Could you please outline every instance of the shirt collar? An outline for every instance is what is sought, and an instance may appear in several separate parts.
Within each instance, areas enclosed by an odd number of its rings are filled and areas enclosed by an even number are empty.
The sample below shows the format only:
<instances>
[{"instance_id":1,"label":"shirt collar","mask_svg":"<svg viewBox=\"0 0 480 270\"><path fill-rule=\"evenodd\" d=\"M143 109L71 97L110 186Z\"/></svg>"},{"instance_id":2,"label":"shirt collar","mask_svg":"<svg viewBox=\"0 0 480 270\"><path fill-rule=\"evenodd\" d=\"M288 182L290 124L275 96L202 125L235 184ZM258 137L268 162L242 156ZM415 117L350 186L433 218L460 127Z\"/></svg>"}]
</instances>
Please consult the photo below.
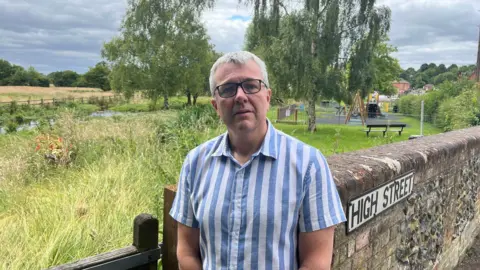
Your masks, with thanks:
<instances>
[{"instance_id":1,"label":"shirt collar","mask_svg":"<svg viewBox=\"0 0 480 270\"><path fill-rule=\"evenodd\" d=\"M252 155L254 157L260 154L276 159L278 158L277 134L276 130L269 119L267 119L267 123L268 129L264 139L260 148L257 152ZM222 136L220 143L217 148L213 153L212 156L222 156L231 157L231 150L229 146L228 139L228 130Z\"/></svg>"}]
</instances>

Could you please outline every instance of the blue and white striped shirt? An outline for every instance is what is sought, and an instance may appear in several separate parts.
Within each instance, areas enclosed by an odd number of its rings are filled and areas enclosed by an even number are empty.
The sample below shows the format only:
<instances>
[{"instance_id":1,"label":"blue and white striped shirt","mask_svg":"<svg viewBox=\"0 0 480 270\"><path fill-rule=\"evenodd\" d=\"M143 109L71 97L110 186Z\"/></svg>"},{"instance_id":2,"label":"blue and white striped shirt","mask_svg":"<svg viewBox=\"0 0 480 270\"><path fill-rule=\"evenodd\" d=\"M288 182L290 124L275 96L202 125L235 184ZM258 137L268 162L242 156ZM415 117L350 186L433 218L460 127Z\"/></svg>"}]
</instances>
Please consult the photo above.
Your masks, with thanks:
<instances>
[{"instance_id":1,"label":"blue and white striped shirt","mask_svg":"<svg viewBox=\"0 0 480 270\"><path fill-rule=\"evenodd\" d=\"M233 157L228 145L227 132L195 148L188 154L182 167L176 195L170 214L177 221L188 226L200 229L200 249L203 269L297 269L297 233L313 231L331 226L345 221L346 219L338 193L326 160L318 150L278 130L268 121L268 131L260 149L242 167Z\"/></svg>"}]
</instances>

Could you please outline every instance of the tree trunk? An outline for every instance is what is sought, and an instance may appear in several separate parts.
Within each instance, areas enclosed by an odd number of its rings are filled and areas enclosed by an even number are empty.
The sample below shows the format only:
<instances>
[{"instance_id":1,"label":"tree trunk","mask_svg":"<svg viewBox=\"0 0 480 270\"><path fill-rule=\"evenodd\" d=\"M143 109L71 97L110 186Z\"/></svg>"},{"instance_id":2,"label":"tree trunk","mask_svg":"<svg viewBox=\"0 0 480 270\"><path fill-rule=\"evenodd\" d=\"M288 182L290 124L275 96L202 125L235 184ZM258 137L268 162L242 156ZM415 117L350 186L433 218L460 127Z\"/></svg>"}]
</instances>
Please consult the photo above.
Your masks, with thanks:
<instances>
[{"instance_id":1,"label":"tree trunk","mask_svg":"<svg viewBox=\"0 0 480 270\"><path fill-rule=\"evenodd\" d=\"M194 94L196 95L193 95L193 105L196 105L197 100L198 96L198 94Z\"/></svg>"},{"instance_id":2,"label":"tree trunk","mask_svg":"<svg viewBox=\"0 0 480 270\"><path fill-rule=\"evenodd\" d=\"M168 98L168 94L164 94L164 109L167 109L168 111L169 107Z\"/></svg>"},{"instance_id":3,"label":"tree trunk","mask_svg":"<svg viewBox=\"0 0 480 270\"><path fill-rule=\"evenodd\" d=\"M189 89L186 90L187 96L187 104L188 106L192 105L191 96L192 96Z\"/></svg>"},{"instance_id":4,"label":"tree trunk","mask_svg":"<svg viewBox=\"0 0 480 270\"><path fill-rule=\"evenodd\" d=\"M312 94L311 98L308 101L308 130L311 132L315 132L316 130L316 123L315 106L316 98L317 98L315 94Z\"/></svg>"}]
</instances>

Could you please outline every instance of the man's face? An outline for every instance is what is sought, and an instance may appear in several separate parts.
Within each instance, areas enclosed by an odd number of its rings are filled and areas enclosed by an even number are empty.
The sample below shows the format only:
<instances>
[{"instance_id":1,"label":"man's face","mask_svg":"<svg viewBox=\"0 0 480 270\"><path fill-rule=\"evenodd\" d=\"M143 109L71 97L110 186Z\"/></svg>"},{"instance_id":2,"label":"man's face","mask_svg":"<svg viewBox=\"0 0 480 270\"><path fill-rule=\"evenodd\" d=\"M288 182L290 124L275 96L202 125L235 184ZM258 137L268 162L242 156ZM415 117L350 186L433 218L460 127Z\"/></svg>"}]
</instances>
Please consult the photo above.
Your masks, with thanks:
<instances>
[{"instance_id":1,"label":"man's face","mask_svg":"<svg viewBox=\"0 0 480 270\"><path fill-rule=\"evenodd\" d=\"M212 103L218 114L229 129L234 132L250 132L255 130L261 125L265 124L267 111L268 111L271 97L271 89L267 89L262 82L260 91L254 94L246 94L240 86L237 89L237 93L232 97L226 98L222 98L216 90ZM230 63L222 64L217 70L214 76L215 81L217 86L229 83L238 83L250 79L264 80L260 68L253 60L251 60L243 65Z\"/></svg>"}]
</instances>

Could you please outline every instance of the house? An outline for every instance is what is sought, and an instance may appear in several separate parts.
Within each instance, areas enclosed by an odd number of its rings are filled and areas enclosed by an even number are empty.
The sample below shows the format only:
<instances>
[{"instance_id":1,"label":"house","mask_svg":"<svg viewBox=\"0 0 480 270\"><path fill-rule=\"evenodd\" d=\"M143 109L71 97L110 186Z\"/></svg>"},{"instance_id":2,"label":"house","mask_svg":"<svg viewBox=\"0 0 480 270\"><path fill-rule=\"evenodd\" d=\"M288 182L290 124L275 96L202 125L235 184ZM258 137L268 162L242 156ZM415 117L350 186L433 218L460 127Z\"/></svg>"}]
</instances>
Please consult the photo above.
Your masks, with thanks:
<instances>
[{"instance_id":1,"label":"house","mask_svg":"<svg viewBox=\"0 0 480 270\"><path fill-rule=\"evenodd\" d=\"M428 91L432 90L434 87L434 85L432 84L427 84L423 86L423 90Z\"/></svg>"},{"instance_id":2,"label":"house","mask_svg":"<svg viewBox=\"0 0 480 270\"><path fill-rule=\"evenodd\" d=\"M395 81L392 83L395 88L397 88L398 92L398 94L402 94L408 90L409 90L411 86L409 82L403 79L399 80L401 81Z\"/></svg>"}]
</instances>

